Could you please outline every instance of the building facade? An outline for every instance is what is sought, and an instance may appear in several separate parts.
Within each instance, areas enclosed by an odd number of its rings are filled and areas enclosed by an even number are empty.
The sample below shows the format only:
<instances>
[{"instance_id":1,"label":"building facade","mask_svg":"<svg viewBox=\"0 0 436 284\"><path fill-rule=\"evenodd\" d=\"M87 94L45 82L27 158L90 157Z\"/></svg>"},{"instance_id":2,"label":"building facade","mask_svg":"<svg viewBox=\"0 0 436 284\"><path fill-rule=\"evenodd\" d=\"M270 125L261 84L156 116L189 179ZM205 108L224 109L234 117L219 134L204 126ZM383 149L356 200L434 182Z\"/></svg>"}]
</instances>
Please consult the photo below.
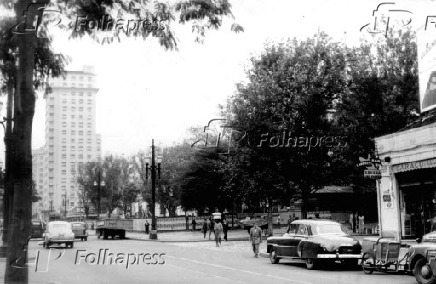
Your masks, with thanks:
<instances>
[{"instance_id":1,"label":"building facade","mask_svg":"<svg viewBox=\"0 0 436 284\"><path fill-rule=\"evenodd\" d=\"M64 77L53 78L50 85L52 92L45 95L45 146L33 152L35 158L35 162L38 166L34 167L37 188L42 190L42 201L37 205L40 211L66 214L69 210L80 208L77 180L78 169L86 163L100 159L101 155L101 137L96 132L96 95L98 91L96 84L96 76L92 66L84 66L82 71L68 71ZM41 172L41 160L42 162L42 175Z\"/></svg>"},{"instance_id":2,"label":"building facade","mask_svg":"<svg viewBox=\"0 0 436 284\"><path fill-rule=\"evenodd\" d=\"M381 179L377 181L377 200L378 204L380 229L382 235L393 236L399 239L419 237L433 229L436 218L436 113L432 112L399 132L376 138L376 149L382 162L381 173Z\"/></svg>"}]
</instances>

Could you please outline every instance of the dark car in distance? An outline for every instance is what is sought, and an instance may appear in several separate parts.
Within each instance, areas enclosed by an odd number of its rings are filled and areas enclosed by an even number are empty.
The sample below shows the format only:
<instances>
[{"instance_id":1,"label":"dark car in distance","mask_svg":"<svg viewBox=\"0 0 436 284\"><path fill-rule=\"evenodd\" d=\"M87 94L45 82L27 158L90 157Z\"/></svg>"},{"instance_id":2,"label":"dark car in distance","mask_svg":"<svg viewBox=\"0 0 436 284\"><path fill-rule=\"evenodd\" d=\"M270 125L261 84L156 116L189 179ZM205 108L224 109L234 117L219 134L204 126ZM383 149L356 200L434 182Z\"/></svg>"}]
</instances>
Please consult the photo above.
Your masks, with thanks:
<instances>
[{"instance_id":1,"label":"dark car in distance","mask_svg":"<svg viewBox=\"0 0 436 284\"><path fill-rule=\"evenodd\" d=\"M72 228L74 234L76 239L80 239L83 241L87 241L88 234L87 233L87 224L83 222L71 222Z\"/></svg>"},{"instance_id":2,"label":"dark car in distance","mask_svg":"<svg viewBox=\"0 0 436 284\"><path fill-rule=\"evenodd\" d=\"M267 251L270 256L271 263L276 264L282 259L295 259L304 261L306 265L307 269L316 269L320 264L339 261L349 266L357 266L359 261L362 257L361 253L362 247L359 242L343 232L340 224L334 221L317 219L310 219L306 220L296 220L291 223L287 233L280 236L275 236L267 238Z\"/></svg>"},{"instance_id":3,"label":"dark car in distance","mask_svg":"<svg viewBox=\"0 0 436 284\"><path fill-rule=\"evenodd\" d=\"M31 221L31 228L30 237L33 238L43 238L43 236L45 229L45 223L41 220L36 220L36 219Z\"/></svg>"}]
</instances>

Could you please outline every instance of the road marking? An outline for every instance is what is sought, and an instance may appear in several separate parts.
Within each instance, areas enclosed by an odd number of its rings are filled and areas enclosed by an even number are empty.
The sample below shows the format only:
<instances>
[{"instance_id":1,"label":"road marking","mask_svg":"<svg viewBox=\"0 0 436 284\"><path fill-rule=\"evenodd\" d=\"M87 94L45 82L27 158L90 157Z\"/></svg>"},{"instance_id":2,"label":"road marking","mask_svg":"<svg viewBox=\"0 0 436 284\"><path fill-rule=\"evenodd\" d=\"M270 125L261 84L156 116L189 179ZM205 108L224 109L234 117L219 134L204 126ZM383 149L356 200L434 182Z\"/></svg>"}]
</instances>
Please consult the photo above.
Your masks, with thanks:
<instances>
[{"instance_id":1,"label":"road marking","mask_svg":"<svg viewBox=\"0 0 436 284\"><path fill-rule=\"evenodd\" d=\"M248 283L243 281L237 280L236 280L224 277L215 275L202 272L199 272L201 271L186 268L177 266L175 265L168 264L166 265L170 266L184 270L192 271L202 275L214 277L215 278L219 278L234 282L239 283L247 284L245 283Z\"/></svg>"},{"instance_id":2,"label":"road marking","mask_svg":"<svg viewBox=\"0 0 436 284\"><path fill-rule=\"evenodd\" d=\"M166 257L169 258L173 258L188 261L194 263L220 268L228 270L242 272L258 276L262 276L274 278L282 280L289 282L307 284L312 284L312 282L301 281L297 280L293 280L276 276L265 274L258 273L246 270L233 268L225 266L214 264L202 262L190 259L177 257L167 255Z\"/></svg>"}]
</instances>

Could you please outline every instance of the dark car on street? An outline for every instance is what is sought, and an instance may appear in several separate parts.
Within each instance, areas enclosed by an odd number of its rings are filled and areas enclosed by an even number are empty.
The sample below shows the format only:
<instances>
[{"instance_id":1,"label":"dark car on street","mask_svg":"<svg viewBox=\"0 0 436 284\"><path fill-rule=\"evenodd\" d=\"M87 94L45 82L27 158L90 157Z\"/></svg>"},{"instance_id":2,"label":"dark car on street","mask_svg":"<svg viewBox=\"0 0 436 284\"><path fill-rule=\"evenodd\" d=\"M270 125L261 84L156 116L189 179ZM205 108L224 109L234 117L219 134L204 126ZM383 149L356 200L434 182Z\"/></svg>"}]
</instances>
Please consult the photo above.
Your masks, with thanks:
<instances>
[{"instance_id":1,"label":"dark car on street","mask_svg":"<svg viewBox=\"0 0 436 284\"><path fill-rule=\"evenodd\" d=\"M362 258L361 252L362 248L359 242L343 232L340 224L331 220L309 219L307 220L296 220L291 223L288 232L280 236L275 236L267 238L267 251L270 256L271 263L276 264L282 259L295 259L304 261L306 265L307 269L316 269L319 265L339 261L349 266L358 266L358 261Z\"/></svg>"},{"instance_id":2,"label":"dark car on street","mask_svg":"<svg viewBox=\"0 0 436 284\"><path fill-rule=\"evenodd\" d=\"M72 226L72 229L76 239L80 239L83 241L87 241L88 234L87 231L87 224L83 222L71 222Z\"/></svg>"},{"instance_id":3,"label":"dark car on street","mask_svg":"<svg viewBox=\"0 0 436 284\"><path fill-rule=\"evenodd\" d=\"M423 236L422 240L418 239L418 244L413 245L409 247L409 255L407 263L410 263L409 267L415 276L418 283L423 284L436 284L436 230Z\"/></svg>"},{"instance_id":4,"label":"dark car on street","mask_svg":"<svg viewBox=\"0 0 436 284\"><path fill-rule=\"evenodd\" d=\"M45 229L45 223L41 220L32 220L31 226L31 230L30 237L33 238L43 238L43 236Z\"/></svg>"}]
</instances>

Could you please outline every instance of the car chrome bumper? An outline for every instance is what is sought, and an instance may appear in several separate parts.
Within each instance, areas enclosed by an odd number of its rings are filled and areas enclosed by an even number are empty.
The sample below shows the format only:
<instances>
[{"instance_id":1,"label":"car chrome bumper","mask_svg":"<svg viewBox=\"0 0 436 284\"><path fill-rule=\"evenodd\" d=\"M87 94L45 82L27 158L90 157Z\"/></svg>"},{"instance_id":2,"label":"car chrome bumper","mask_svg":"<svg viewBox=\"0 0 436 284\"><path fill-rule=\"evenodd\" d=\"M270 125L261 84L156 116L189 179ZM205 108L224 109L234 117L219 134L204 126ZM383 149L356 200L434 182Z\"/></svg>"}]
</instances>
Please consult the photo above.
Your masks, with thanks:
<instances>
[{"instance_id":1,"label":"car chrome bumper","mask_svg":"<svg viewBox=\"0 0 436 284\"><path fill-rule=\"evenodd\" d=\"M328 259L361 259L362 257L362 255L360 254L341 254L335 253L337 254L318 254L317 258Z\"/></svg>"}]
</instances>

